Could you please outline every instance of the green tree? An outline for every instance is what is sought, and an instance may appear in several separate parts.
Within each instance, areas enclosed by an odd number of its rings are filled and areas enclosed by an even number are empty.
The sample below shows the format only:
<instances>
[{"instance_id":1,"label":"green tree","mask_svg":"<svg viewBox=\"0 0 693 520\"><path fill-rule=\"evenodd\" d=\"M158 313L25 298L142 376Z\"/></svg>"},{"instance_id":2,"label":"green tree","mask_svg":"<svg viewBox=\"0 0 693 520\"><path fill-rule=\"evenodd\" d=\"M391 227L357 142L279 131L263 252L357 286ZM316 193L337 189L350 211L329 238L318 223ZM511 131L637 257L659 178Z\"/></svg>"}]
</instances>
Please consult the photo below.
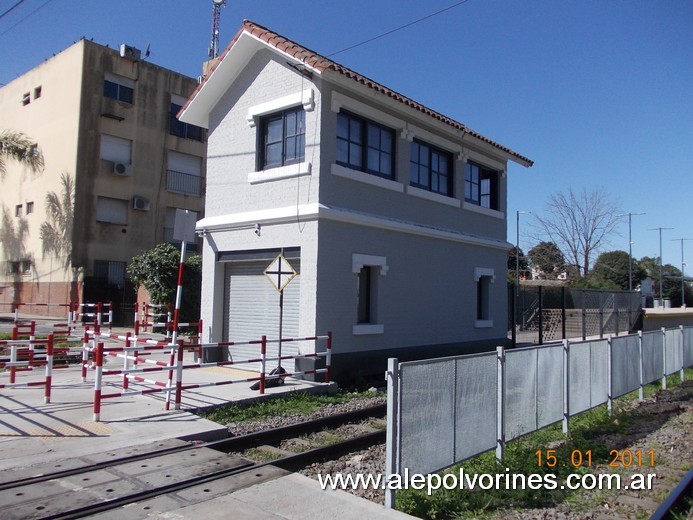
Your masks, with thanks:
<instances>
[{"instance_id":1,"label":"green tree","mask_svg":"<svg viewBox=\"0 0 693 520\"><path fill-rule=\"evenodd\" d=\"M518 247L514 247L509 251L508 262L508 280L512 282L515 280L516 275L516 271L518 267L518 259L519 261L519 270L520 278L528 279L530 274L529 261L520 247L519 252L519 259L518 256Z\"/></svg>"},{"instance_id":2,"label":"green tree","mask_svg":"<svg viewBox=\"0 0 693 520\"><path fill-rule=\"evenodd\" d=\"M612 251L603 253L598 257L590 273L589 277L595 286L612 289L628 290L629 286L629 260L631 264L633 287L637 286L647 275L646 271L639 264L635 259L631 260L627 252L621 251Z\"/></svg>"},{"instance_id":3,"label":"green tree","mask_svg":"<svg viewBox=\"0 0 693 520\"><path fill-rule=\"evenodd\" d=\"M558 275L566 271L566 263L562 252L554 242L541 242L537 245L528 251L528 255L536 276L540 279L557 279Z\"/></svg>"},{"instance_id":4,"label":"green tree","mask_svg":"<svg viewBox=\"0 0 693 520\"><path fill-rule=\"evenodd\" d=\"M177 287L178 274L180 259L180 251L167 242L156 246L152 249L134 257L127 268L128 274L132 281L136 291L141 284L149 293L153 304L170 304L173 308ZM199 320L200 310L201 271L202 270L201 255L192 255L184 262L183 287L180 316L182 322L190 322Z\"/></svg>"},{"instance_id":5,"label":"green tree","mask_svg":"<svg viewBox=\"0 0 693 520\"><path fill-rule=\"evenodd\" d=\"M36 145L30 138L21 132L9 130L4 130L0 135L0 179L4 179L6 171L6 160L11 159L19 162L24 165L29 167L32 171L38 171L43 168L44 164L43 157Z\"/></svg>"}]
</instances>

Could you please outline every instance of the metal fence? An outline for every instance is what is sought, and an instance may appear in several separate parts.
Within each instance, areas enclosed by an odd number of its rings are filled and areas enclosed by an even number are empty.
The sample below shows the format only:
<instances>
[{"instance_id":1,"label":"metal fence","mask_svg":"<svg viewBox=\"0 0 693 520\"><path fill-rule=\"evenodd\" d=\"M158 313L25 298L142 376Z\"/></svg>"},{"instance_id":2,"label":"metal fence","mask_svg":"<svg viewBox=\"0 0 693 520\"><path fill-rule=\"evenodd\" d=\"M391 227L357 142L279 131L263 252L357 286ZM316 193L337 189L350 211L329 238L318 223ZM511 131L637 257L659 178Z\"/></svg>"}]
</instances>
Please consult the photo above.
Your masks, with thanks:
<instances>
[{"instance_id":1,"label":"metal fence","mask_svg":"<svg viewBox=\"0 0 693 520\"><path fill-rule=\"evenodd\" d=\"M513 344L541 344L562 339L577 338L585 339L592 336L604 337L609 334L628 334L636 329L642 314L640 293L625 291L608 291L589 289L575 289L567 287L539 286L521 286L509 285L509 335L513 340Z\"/></svg>"},{"instance_id":2,"label":"metal fence","mask_svg":"<svg viewBox=\"0 0 693 520\"><path fill-rule=\"evenodd\" d=\"M679 371L684 378L684 368L693 366L693 327L678 328L579 342L571 341L506 350L501 346L494 352L400 363L395 359L388 360L388 391L386 471L390 480L395 475L430 474L492 449L501 459L506 442L555 423L562 422L564 433L568 432L570 417L605 403L611 408L612 400L637 389L642 399L644 385L660 379L665 389L667 376ZM386 505L394 508L394 490L387 490Z\"/></svg>"}]
</instances>

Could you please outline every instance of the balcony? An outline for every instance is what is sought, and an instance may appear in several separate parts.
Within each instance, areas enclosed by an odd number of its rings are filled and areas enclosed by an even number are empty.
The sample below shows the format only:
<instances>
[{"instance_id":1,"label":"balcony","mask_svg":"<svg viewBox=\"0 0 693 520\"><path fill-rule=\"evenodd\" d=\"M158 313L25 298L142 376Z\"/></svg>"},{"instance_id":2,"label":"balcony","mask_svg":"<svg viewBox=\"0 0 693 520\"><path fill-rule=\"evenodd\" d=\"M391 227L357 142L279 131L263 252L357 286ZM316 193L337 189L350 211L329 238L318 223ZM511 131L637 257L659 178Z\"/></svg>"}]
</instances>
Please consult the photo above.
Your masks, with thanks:
<instances>
[{"instance_id":1,"label":"balcony","mask_svg":"<svg viewBox=\"0 0 693 520\"><path fill-rule=\"evenodd\" d=\"M204 178L200 176L175 171L171 170L167 170L167 180L166 187L169 192L200 197L203 195L204 182Z\"/></svg>"}]
</instances>

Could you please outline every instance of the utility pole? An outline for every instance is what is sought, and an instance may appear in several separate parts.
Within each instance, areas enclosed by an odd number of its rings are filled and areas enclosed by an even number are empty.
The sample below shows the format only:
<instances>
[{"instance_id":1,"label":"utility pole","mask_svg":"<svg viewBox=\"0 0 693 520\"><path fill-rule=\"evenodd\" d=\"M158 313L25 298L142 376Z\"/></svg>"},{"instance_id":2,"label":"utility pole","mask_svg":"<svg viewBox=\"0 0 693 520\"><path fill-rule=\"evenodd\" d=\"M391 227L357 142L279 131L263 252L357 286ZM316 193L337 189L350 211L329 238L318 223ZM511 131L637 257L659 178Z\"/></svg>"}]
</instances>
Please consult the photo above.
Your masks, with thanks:
<instances>
[{"instance_id":1,"label":"utility pole","mask_svg":"<svg viewBox=\"0 0 693 520\"><path fill-rule=\"evenodd\" d=\"M662 251L662 230L670 230L675 229L670 227L660 227L658 228L652 228L648 230L655 231L659 231L659 290L659 294L660 308L663 308L663 288Z\"/></svg>"},{"instance_id":2,"label":"utility pole","mask_svg":"<svg viewBox=\"0 0 693 520\"><path fill-rule=\"evenodd\" d=\"M208 53L209 59L214 59L218 57L219 53L219 38L220 20L221 8L225 6L227 0L213 0L212 23L210 46Z\"/></svg>"},{"instance_id":3,"label":"utility pole","mask_svg":"<svg viewBox=\"0 0 693 520\"><path fill-rule=\"evenodd\" d=\"M633 291L632 274L632 239L631 235L632 215L644 215L647 213L630 213L630 212L626 214L617 215L617 217L621 217L628 216L629 242L629 291Z\"/></svg>"},{"instance_id":4,"label":"utility pole","mask_svg":"<svg viewBox=\"0 0 693 520\"><path fill-rule=\"evenodd\" d=\"M671 241L680 241L681 245L681 294L682 300L681 307L684 308L686 307L685 298L685 280L684 269L686 265L684 258L684 249L683 242L689 240L693 240L693 239L689 238L678 238Z\"/></svg>"}]
</instances>

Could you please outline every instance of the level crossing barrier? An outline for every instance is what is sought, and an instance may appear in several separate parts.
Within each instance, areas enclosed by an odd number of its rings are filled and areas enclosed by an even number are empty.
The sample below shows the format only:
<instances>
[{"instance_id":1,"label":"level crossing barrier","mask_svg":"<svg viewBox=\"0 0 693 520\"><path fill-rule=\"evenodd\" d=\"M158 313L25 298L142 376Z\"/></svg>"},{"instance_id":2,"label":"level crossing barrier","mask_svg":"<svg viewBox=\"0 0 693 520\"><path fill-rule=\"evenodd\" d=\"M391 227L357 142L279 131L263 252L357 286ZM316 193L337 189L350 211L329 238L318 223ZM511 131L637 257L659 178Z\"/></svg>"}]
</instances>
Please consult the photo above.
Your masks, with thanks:
<instances>
[{"instance_id":1,"label":"level crossing barrier","mask_svg":"<svg viewBox=\"0 0 693 520\"><path fill-rule=\"evenodd\" d=\"M326 340L326 351L300 355L304 358L322 357L326 359L325 368L320 368L282 373L280 377L266 373L266 362L294 359L296 356L267 357L267 345L280 340L268 340L266 335L259 339L241 342L198 343L186 344L181 340L174 344L168 341L158 341L129 334L124 335L108 334L89 331L85 334L84 349L93 352L95 373L94 384L93 417L95 421L100 421L101 413L101 403L105 399L166 392L167 403L174 394L175 409L180 409L183 391L188 390L239 383L258 382L260 394L264 394L268 383L275 379L324 373L326 383L330 383L332 338L331 331L322 336L291 338L282 338L280 342L315 341ZM184 372L201 368L241 366L252 363L261 363L261 371L257 376L245 377L211 382L183 383ZM259 356L252 359L202 363L200 355L196 363L184 364L184 351L199 352L206 348L231 347L235 345L257 345L259 349ZM118 376L123 378L121 384L111 383L108 387L116 387L117 391L109 393L104 393L104 378L110 376ZM104 359L110 357L123 359L122 369L104 369ZM158 352L167 352L170 348L172 360L168 362L145 356ZM145 377L157 372L176 373L175 381L169 375L165 381ZM130 381L146 385L143 389L134 390L130 386ZM86 364L83 364L82 377L86 380ZM105 344L103 340L107 340L110 344Z\"/></svg>"},{"instance_id":2,"label":"level crossing barrier","mask_svg":"<svg viewBox=\"0 0 693 520\"><path fill-rule=\"evenodd\" d=\"M54 366L54 356L56 352L53 335L49 335L46 339L8 340L0 342L0 346L5 350L9 348L9 360L4 354L0 359L0 369L9 369L9 383L1 383L0 388L29 387L44 387L44 402L50 404L52 384L52 373L54 368L65 368L69 365ZM33 371L41 367L45 367L45 374L42 380L23 382L16 382L16 373L20 371ZM46 354L40 354L35 351L37 346L43 346Z\"/></svg>"},{"instance_id":3,"label":"level crossing barrier","mask_svg":"<svg viewBox=\"0 0 693 520\"><path fill-rule=\"evenodd\" d=\"M70 322L74 324L81 323L85 325L90 324L99 329L106 327L111 333L113 321L113 302L102 302L90 303L86 302L84 303L77 303L73 304Z\"/></svg>"},{"instance_id":4,"label":"level crossing barrier","mask_svg":"<svg viewBox=\"0 0 693 520\"><path fill-rule=\"evenodd\" d=\"M135 320L134 318L135 327L145 331L150 327L153 333L155 329L164 329L167 338L171 336L169 328L172 321L172 314L170 304L154 304L146 302L141 304L142 308L141 315L139 311L140 304L136 303L135 308Z\"/></svg>"}]
</instances>

